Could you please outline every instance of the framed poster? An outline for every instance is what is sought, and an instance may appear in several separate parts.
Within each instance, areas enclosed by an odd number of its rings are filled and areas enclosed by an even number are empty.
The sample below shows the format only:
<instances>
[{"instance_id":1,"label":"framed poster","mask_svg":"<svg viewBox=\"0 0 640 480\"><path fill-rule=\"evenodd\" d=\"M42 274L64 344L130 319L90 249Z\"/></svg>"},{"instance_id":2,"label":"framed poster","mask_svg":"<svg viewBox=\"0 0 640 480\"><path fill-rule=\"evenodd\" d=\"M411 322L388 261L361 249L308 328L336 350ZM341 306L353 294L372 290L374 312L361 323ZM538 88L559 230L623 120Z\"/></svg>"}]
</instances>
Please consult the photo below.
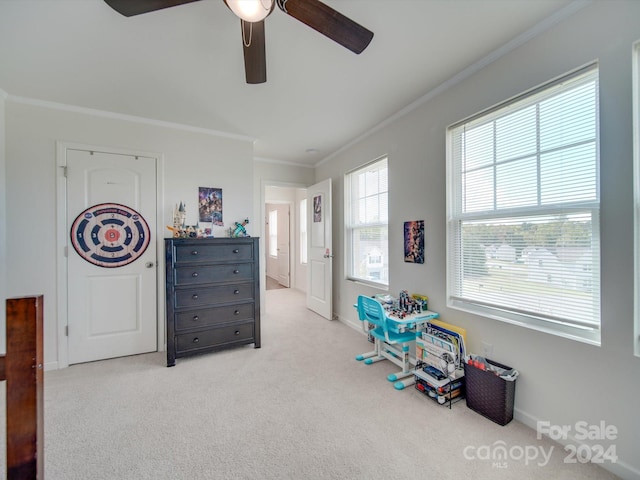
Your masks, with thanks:
<instances>
[{"instance_id":1,"label":"framed poster","mask_svg":"<svg viewBox=\"0 0 640 480\"><path fill-rule=\"evenodd\" d=\"M216 225L223 226L222 193L222 188L199 187L199 221Z\"/></svg>"},{"instance_id":2,"label":"framed poster","mask_svg":"<svg viewBox=\"0 0 640 480\"><path fill-rule=\"evenodd\" d=\"M314 223L318 223L322 222L322 195L318 195L313 197L313 221Z\"/></svg>"},{"instance_id":3,"label":"framed poster","mask_svg":"<svg viewBox=\"0 0 640 480\"><path fill-rule=\"evenodd\" d=\"M313 220L311 224L311 246L317 248L324 247L325 243L325 226L323 216L322 207L323 203L322 198L322 194L319 194L313 197Z\"/></svg>"},{"instance_id":4,"label":"framed poster","mask_svg":"<svg viewBox=\"0 0 640 480\"><path fill-rule=\"evenodd\" d=\"M424 223L423 219L418 221L408 221L404 223L404 261L410 263L415 263L424 264Z\"/></svg>"}]
</instances>

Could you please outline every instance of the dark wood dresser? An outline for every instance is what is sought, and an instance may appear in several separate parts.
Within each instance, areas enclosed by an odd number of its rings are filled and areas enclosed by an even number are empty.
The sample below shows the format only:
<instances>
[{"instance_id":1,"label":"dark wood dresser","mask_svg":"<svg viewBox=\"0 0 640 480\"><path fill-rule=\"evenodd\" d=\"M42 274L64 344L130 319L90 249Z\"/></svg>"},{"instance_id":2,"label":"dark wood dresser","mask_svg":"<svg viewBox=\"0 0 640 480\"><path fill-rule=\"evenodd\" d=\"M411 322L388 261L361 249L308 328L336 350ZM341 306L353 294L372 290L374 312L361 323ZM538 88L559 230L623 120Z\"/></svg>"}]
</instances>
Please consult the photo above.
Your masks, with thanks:
<instances>
[{"instance_id":1,"label":"dark wood dresser","mask_svg":"<svg viewBox=\"0 0 640 480\"><path fill-rule=\"evenodd\" d=\"M260 348L260 302L258 237L241 238L177 239L165 239L166 271L167 366L174 366L176 358L241 345L254 343L255 348Z\"/></svg>"}]
</instances>

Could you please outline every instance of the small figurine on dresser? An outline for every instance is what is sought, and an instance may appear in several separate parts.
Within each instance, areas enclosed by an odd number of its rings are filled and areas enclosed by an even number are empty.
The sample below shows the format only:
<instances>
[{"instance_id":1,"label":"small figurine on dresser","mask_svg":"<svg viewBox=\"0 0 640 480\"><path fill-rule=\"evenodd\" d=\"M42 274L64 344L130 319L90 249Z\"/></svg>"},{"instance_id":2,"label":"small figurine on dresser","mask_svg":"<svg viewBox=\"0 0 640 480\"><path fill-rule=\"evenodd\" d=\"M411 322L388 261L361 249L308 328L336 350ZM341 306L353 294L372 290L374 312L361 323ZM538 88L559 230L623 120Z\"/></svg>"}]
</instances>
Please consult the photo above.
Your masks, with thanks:
<instances>
[{"instance_id":1,"label":"small figurine on dresser","mask_svg":"<svg viewBox=\"0 0 640 480\"><path fill-rule=\"evenodd\" d=\"M237 222L233 222L235 223L235 227L229 229L229 236L233 238L244 237L249 237L245 227L249 222L249 221L248 217L241 223Z\"/></svg>"}]
</instances>

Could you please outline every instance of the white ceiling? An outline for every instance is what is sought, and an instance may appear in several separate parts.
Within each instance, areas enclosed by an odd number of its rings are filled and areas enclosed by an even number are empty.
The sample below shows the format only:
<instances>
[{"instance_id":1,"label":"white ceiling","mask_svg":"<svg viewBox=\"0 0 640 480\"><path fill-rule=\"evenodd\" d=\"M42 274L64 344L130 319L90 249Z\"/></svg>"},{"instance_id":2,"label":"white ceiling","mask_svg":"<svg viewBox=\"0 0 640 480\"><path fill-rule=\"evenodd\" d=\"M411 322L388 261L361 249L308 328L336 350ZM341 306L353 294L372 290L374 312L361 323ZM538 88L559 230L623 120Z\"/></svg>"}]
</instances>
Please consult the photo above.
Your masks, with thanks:
<instances>
[{"instance_id":1,"label":"white ceiling","mask_svg":"<svg viewBox=\"0 0 640 480\"><path fill-rule=\"evenodd\" d=\"M11 95L175 123L255 139L255 156L264 159L314 165L488 55L550 17L569 4L571 0L323 0L328 5L373 31L374 39L362 54L356 55L275 8L266 21L267 84L250 85L245 84L240 22L220 0L206 0L129 18L121 16L101 0L0 0L0 89ZM317 149L315 156L306 153L307 149Z\"/></svg>"}]
</instances>

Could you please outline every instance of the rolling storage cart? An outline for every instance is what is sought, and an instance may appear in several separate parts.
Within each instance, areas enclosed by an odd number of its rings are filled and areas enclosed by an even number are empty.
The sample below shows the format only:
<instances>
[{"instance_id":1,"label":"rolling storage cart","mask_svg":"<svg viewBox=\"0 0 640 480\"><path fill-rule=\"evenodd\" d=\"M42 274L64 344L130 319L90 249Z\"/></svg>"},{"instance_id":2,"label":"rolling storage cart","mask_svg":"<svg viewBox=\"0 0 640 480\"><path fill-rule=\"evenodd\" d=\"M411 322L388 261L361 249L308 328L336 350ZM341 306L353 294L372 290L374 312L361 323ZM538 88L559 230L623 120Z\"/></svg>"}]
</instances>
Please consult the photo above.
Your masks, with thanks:
<instances>
[{"instance_id":1,"label":"rolling storage cart","mask_svg":"<svg viewBox=\"0 0 640 480\"><path fill-rule=\"evenodd\" d=\"M419 362L414 371L416 389L441 405L447 404L450 408L455 403L465 398L465 383L464 370L460 369L456 369L449 377L439 380L425 372L423 368L425 364Z\"/></svg>"}]
</instances>

